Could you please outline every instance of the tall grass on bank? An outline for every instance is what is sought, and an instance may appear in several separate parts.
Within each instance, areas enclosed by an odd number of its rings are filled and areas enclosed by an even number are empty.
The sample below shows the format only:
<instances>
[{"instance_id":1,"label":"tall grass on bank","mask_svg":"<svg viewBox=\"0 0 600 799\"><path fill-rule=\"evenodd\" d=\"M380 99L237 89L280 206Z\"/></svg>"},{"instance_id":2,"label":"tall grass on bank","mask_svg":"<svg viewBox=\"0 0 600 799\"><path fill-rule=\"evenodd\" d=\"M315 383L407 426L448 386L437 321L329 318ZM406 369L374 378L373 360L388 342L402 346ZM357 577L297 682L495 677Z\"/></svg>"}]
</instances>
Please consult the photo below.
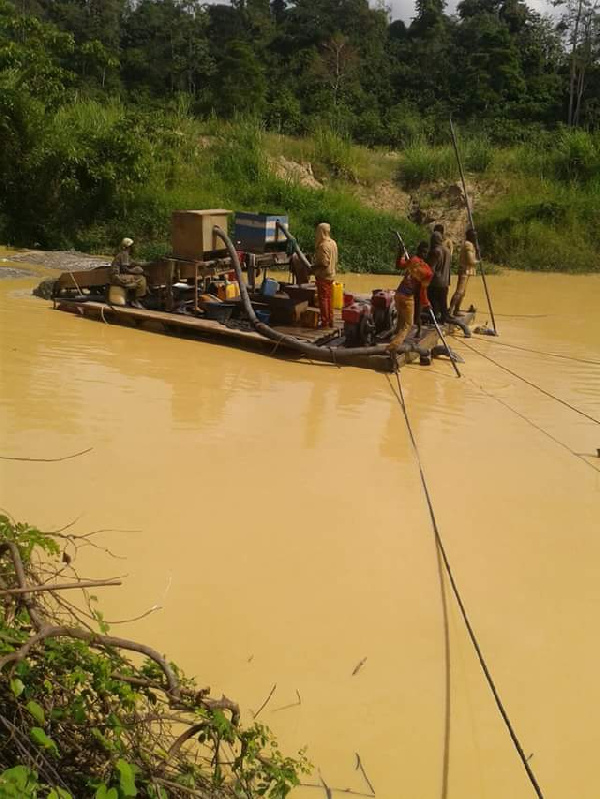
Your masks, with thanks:
<instances>
[{"instance_id":1,"label":"tall grass on bank","mask_svg":"<svg viewBox=\"0 0 600 799\"><path fill-rule=\"evenodd\" d=\"M179 180L170 188L162 188L160 179L140 192L137 206L132 211L131 223L143 232L145 254L149 256L168 250L170 212L173 208L208 207L222 207L259 212L281 213L289 215L291 230L308 253L313 249L315 224L328 220L340 246L340 267L344 270L364 272L387 272L394 269L394 243L390 229L402 228L410 247L415 246L422 233L418 227L391 214L384 214L365 207L349 193L342 190L313 190L276 177L269 171L264 149L264 134L259 126L246 119L243 124L232 124L219 136L209 152L205 151L179 165ZM160 220L161 229L157 231L156 222Z\"/></svg>"},{"instance_id":2,"label":"tall grass on bank","mask_svg":"<svg viewBox=\"0 0 600 799\"><path fill-rule=\"evenodd\" d=\"M486 253L499 263L526 270L581 273L600 271L600 231L596 222L599 204L600 183L584 187L552 181L521 179L512 191L500 199L479 217L478 226L481 241Z\"/></svg>"},{"instance_id":3,"label":"tall grass on bank","mask_svg":"<svg viewBox=\"0 0 600 799\"><path fill-rule=\"evenodd\" d=\"M96 106L82 104L61 111L37 144L38 163L52 185L52 192L28 193L20 198L35 210L33 217L44 225L30 229L43 246L110 252L125 234L135 238L141 257L155 258L170 250L170 218L174 209L213 207L288 214L294 234L309 253L313 247L314 227L318 222L329 221L340 246L340 268L355 271L384 272L394 269L394 244L390 228L402 228L411 247L419 240L420 230L409 222L362 206L350 193L338 188L315 191L276 177L269 171L262 126L249 118L212 126L200 125L181 111L131 119L120 106L102 116ZM324 135L312 146L321 147L320 153L341 166L348 152L335 140ZM208 133L212 139L209 148L201 141ZM24 239L28 231L21 229L20 234Z\"/></svg>"},{"instance_id":4,"label":"tall grass on bank","mask_svg":"<svg viewBox=\"0 0 600 799\"><path fill-rule=\"evenodd\" d=\"M453 181L459 179L459 172L455 154L451 145L439 146L432 146L422 141L411 145L404 150L401 155L399 171L399 177L402 183L408 188L414 188L424 183L442 180ZM494 149L489 139L484 136L472 136L461 141L461 156L465 170L472 173L483 174L491 168L494 161Z\"/></svg>"},{"instance_id":5,"label":"tall grass on bank","mask_svg":"<svg viewBox=\"0 0 600 799\"><path fill-rule=\"evenodd\" d=\"M394 246L390 228L401 228L411 249L425 233L402 217L365 207L352 194L353 180L375 187L397 169L402 183L412 189L432 182L458 179L453 150L447 145L431 146L416 138L404 151L393 155L356 146L324 127L302 141L264 133L262 125L251 119L198 121L183 104L146 113L115 103L76 102L55 112L7 82L0 94L0 241L17 245L110 252L125 234L136 238L142 256L152 258L169 250L171 212L175 209L214 207L289 214L292 230L309 253L312 249L314 224L328 220L340 245L342 269L381 272L393 270ZM485 195L486 205L475 208L487 259L523 269L591 272L600 270L598 212L600 202L600 135L567 130L504 149L494 149L484 134L460 136L465 170L485 183L489 177L498 193ZM324 189L314 190L273 176L268 161L275 155L312 162L323 171Z\"/></svg>"},{"instance_id":6,"label":"tall grass on bank","mask_svg":"<svg viewBox=\"0 0 600 799\"><path fill-rule=\"evenodd\" d=\"M498 152L497 169L504 169L512 174L525 175L542 179L585 184L600 180L600 132L591 133L581 130L560 129L556 134L540 134L537 139L522 145Z\"/></svg>"}]
</instances>

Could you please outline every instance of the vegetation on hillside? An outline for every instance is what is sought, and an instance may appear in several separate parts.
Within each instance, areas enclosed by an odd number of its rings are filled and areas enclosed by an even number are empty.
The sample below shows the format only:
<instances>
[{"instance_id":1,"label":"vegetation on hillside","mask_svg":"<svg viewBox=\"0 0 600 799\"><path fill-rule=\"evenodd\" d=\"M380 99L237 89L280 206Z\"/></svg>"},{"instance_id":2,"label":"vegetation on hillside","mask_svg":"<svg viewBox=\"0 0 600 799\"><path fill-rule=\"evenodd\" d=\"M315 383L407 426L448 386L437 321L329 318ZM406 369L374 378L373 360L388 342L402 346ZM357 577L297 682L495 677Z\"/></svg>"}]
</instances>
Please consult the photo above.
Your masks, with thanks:
<instances>
[{"instance_id":1,"label":"vegetation on hillside","mask_svg":"<svg viewBox=\"0 0 600 799\"><path fill-rule=\"evenodd\" d=\"M51 585L75 584L79 581L69 564L78 546L91 540L66 533L47 535L32 527L0 516L0 583L3 593L0 603L0 796L4 799L84 799L125 799L135 796L162 799L194 796L215 799L262 796L283 799L309 766L303 754L296 759L282 756L268 728L256 721L248 727L241 726L239 706L227 698L211 699L209 689L197 685L152 647L112 635L94 596L82 589L86 602L71 604L72 591L50 590ZM38 593L22 592L25 587L44 588Z\"/></svg>"},{"instance_id":2,"label":"vegetation on hillside","mask_svg":"<svg viewBox=\"0 0 600 799\"><path fill-rule=\"evenodd\" d=\"M382 8L370 8L366 0L272 0L205 6L190 0L52 0L0 0L0 240L15 245L111 252L124 233L135 235L142 256L152 257L167 250L170 213L174 208L216 207L287 213L302 245L310 251L314 223L330 220L341 245L342 268L365 271L388 271L394 260L390 228L401 227L411 248L425 234L396 207L374 202L384 180L419 198L435 183L459 177L448 137L447 116L451 110L458 121L466 169L477 185L494 187L476 207L484 253L489 260L519 268L582 271L597 269L598 232L593 213L600 203L600 78L597 16L588 0L565 0L559 27L533 12L521 0L462 0L456 16L448 17L440 0L419 0L413 23L391 22ZM324 188L310 188L274 175L269 162L278 155L311 163Z\"/></svg>"}]
</instances>

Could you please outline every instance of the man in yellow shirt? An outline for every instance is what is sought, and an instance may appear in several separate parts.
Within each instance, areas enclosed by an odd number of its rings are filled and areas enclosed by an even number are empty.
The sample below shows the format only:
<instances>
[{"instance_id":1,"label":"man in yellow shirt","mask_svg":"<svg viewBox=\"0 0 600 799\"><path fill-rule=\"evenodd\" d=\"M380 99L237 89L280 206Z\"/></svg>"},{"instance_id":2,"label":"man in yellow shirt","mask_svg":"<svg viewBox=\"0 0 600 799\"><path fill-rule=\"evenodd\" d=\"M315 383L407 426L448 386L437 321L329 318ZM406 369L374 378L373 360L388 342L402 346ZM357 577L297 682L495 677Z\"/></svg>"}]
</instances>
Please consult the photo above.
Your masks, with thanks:
<instances>
[{"instance_id":1,"label":"man in yellow shirt","mask_svg":"<svg viewBox=\"0 0 600 799\"><path fill-rule=\"evenodd\" d=\"M329 223L321 223L316 226L315 241L315 256L312 270L315 276L320 314L322 327L333 327L334 322L332 302L332 292L338 260L338 252L337 243L331 237Z\"/></svg>"},{"instance_id":2,"label":"man in yellow shirt","mask_svg":"<svg viewBox=\"0 0 600 799\"><path fill-rule=\"evenodd\" d=\"M475 233L473 229L469 228L466 232L465 237L465 241L461 249L459 260L459 265L457 285L450 302L450 315L455 317L459 314L461 304L464 299L468 282L470 277L476 274L477 254L477 242Z\"/></svg>"}]
</instances>

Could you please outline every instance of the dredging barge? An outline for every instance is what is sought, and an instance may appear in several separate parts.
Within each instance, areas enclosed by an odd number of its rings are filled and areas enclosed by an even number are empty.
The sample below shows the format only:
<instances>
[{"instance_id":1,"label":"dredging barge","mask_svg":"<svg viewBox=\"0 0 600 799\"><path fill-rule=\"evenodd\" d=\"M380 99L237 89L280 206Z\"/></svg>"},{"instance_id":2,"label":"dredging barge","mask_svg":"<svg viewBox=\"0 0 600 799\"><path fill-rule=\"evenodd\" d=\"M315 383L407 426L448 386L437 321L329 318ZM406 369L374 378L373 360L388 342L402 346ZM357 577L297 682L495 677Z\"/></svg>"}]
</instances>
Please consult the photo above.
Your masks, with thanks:
<instances>
[{"instance_id":1,"label":"dredging barge","mask_svg":"<svg viewBox=\"0 0 600 799\"><path fill-rule=\"evenodd\" d=\"M150 293L142 308L128 307L124 290L119 297L110 285L109 267L101 266L88 271L64 272L56 281L53 293L54 308L94 319L138 327L149 326L209 341L233 344L244 348L342 366L347 365L389 372L414 360L429 363L430 354L442 354L438 332L433 325L422 324L414 337L408 339L398 352L391 356L387 344L396 323L393 291L376 289L369 295L344 294L340 283L336 288L334 327L319 328L314 284L297 284L268 277L268 269L287 269L293 251L308 265L308 261L289 232L287 217L261 214L236 214L234 244L226 232L229 211L221 208L201 211L175 211L172 220L172 254L143 266ZM464 330L473 321L475 312L472 308L460 321Z\"/></svg>"}]
</instances>

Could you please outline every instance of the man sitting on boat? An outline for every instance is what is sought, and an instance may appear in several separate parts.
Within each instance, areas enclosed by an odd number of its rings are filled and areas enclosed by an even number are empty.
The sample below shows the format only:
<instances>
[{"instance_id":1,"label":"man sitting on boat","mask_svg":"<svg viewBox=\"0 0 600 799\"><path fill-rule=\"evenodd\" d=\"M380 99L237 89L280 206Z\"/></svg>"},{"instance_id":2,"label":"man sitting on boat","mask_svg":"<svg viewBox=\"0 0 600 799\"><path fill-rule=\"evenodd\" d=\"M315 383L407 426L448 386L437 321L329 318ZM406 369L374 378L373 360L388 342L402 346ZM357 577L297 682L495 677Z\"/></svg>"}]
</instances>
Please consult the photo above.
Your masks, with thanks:
<instances>
[{"instance_id":1,"label":"man sitting on boat","mask_svg":"<svg viewBox=\"0 0 600 799\"><path fill-rule=\"evenodd\" d=\"M429 249L428 242L421 242L417 249L417 255L408 259L403 256L399 256L397 262L398 269L405 269L405 274L395 294L395 302L398 315L398 323L397 332L390 342L388 347L391 352L397 351L404 342L412 327L415 313L415 295L419 300L419 308L426 308L430 305L427 293L427 288L434 274L432 268L425 262Z\"/></svg>"},{"instance_id":2,"label":"man sitting on boat","mask_svg":"<svg viewBox=\"0 0 600 799\"><path fill-rule=\"evenodd\" d=\"M133 308L143 309L143 305L138 301L147 294L147 281L140 266L132 265L131 258L131 252L134 242L131 238L125 237L121 242L120 249L113 259L110 269L110 281L111 285L120 286L128 291L134 291L134 299L129 303Z\"/></svg>"},{"instance_id":3,"label":"man sitting on boat","mask_svg":"<svg viewBox=\"0 0 600 799\"><path fill-rule=\"evenodd\" d=\"M329 223L321 223L316 226L315 241L315 252L313 270L315 276L322 327L333 327L334 323L332 300L333 283L335 279L338 260L338 250L337 243L331 237Z\"/></svg>"}]
</instances>

